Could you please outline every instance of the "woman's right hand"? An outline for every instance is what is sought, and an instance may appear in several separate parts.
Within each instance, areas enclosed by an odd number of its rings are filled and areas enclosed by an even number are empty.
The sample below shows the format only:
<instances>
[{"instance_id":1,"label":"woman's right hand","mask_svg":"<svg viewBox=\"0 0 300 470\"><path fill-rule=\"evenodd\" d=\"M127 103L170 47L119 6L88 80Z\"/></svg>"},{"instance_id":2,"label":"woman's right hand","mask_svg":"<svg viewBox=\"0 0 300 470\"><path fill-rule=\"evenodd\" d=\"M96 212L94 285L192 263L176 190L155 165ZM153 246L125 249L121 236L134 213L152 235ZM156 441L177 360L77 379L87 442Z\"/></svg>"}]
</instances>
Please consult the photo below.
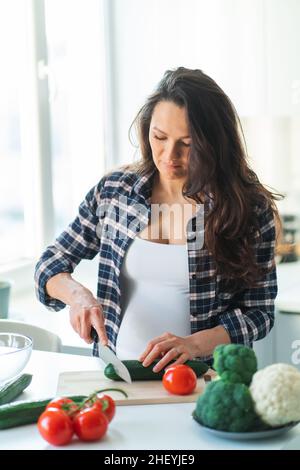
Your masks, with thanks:
<instances>
[{"instance_id":1,"label":"woman's right hand","mask_svg":"<svg viewBox=\"0 0 300 470\"><path fill-rule=\"evenodd\" d=\"M108 340L104 323L104 317L102 308L98 301L94 297L92 293L87 289L83 289L81 292L76 294L70 305L70 322L73 328L86 343L92 343L91 332L93 326L96 331L101 345L107 345Z\"/></svg>"}]
</instances>

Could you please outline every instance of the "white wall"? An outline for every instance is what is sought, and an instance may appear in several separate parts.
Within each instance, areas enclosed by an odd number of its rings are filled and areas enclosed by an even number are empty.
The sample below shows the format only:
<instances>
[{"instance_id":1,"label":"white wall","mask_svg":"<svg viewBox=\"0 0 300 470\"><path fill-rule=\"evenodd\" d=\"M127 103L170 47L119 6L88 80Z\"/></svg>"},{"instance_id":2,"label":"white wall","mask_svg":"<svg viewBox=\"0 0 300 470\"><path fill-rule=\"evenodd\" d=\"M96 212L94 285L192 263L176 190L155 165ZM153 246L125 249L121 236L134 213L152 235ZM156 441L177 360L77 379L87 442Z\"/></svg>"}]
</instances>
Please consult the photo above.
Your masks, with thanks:
<instances>
[{"instance_id":1,"label":"white wall","mask_svg":"<svg viewBox=\"0 0 300 470\"><path fill-rule=\"evenodd\" d=\"M114 71L114 92L115 154L113 158L116 163L132 161L135 150L128 140L128 129L138 110L167 69L182 65L191 68L199 68L216 80L232 100L246 127L245 132L251 152L251 159L254 167L262 181L280 191L299 192L300 159L298 157L300 128L297 119L300 115L300 61L298 52L300 41L300 1L294 0L198 0L111 0L113 29L112 48ZM293 204L300 205L300 200L288 201L285 205L288 211ZM293 122L288 119L294 117Z\"/></svg>"},{"instance_id":2,"label":"white wall","mask_svg":"<svg viewBox=\"0 0 300 470\"><path fill-rule=\"evenodd\" d=\"M166 69L173 68L181 65L191 68L199 68L214 78L231 98L241 114L251 114L262 111L265 86L263 80L264 73L263 66L264 54L262 45L262 0L212 0L208 2L203 0L113 0L114 37L113 42L114 65L117 76L115 94L117 133L119 142L117 159L125 163L132 154L132 150L128 142L127 131L131 121L149 93L150 94Z\"/></svg>"},{"instance_id":3,"label":"white wall","mask_svg":"<svg viewBox=\"0 0 300 470\"><path fill-rule=\"evenodd\" d=\"M265 28L266 32L267 66L267 77L268 109L271 114L277 116L300 116L300 56L299 52L300 42L300 4L299 0L264 0L266 11L266 23Z\"/></svg>"}]
</instances>

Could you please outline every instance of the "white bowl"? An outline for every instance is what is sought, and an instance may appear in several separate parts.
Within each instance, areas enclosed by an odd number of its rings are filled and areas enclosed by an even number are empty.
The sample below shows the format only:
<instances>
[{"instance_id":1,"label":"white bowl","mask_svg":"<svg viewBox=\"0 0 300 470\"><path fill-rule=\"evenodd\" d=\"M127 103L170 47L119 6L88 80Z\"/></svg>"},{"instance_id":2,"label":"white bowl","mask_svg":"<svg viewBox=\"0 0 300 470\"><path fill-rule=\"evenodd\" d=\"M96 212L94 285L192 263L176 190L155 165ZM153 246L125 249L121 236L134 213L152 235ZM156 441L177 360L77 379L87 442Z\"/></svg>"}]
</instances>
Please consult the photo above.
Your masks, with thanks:
<instances>
[{"instance_id":1,"label":"white bowl","mask_svg":"<svg viewBox=\"0 0 300 470\"><path fill-rule=\"evenodd\" d=\"M7 332L8 333L0 333L0 384L16 377L25 367L28 362L31 355L33 343L31 338L20 334L11 333Z\"/></svg>"}]
</instances>

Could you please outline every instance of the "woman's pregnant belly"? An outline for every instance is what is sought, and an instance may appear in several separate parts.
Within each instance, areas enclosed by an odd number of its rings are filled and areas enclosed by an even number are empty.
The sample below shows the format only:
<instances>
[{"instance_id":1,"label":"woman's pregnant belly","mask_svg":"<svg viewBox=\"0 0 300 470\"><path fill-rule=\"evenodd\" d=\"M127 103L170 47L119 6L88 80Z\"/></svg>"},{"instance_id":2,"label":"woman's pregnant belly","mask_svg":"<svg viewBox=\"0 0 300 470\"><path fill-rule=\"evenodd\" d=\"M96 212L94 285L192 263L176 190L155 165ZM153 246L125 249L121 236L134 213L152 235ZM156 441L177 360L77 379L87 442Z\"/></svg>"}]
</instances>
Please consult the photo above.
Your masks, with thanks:
<instances>
[{"instance_id":1,"label":"woman's pregnant belly","mask_svg":"<svg viewBox=\"0 0 300 470\"><path fill-rule=\"evenodd\" d=\"M186 246L180 245L164 245L144 240L136 237L127 251L120 274L122 321L117 339L116 348L117 355L121 360L128 359L138 359L150 340L167 332L180 336L191 335L190 324L188 259Z\"/></svg>"},{"instance_id":2,"label":"woman's pregnant belly","mask_svg":"<svg viewBox=\"0 0 300 470\"><path fill-rule=\"evenodd\" d=\"M191 334L189 308L189 296L187 289L176 286L163 286L156 284L149 285L140 281L138 287L131 293L131 297L126 309L124 310L123 317L117 340L116 351L118 356L121 360L128 359L137 359L145 349L149 341L165 332L169 332L178 336L186 336Z\"/></svg>"}]
</instances>

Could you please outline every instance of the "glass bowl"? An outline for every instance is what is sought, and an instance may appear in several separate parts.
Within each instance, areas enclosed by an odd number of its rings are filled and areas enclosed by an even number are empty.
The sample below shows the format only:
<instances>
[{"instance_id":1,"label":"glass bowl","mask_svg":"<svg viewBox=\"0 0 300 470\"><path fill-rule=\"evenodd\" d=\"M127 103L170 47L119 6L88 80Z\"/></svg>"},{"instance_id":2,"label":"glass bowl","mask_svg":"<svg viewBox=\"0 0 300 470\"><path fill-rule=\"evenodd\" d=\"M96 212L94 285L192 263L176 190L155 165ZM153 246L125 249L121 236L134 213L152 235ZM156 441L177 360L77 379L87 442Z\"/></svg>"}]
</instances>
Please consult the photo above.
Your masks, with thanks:
<instances>
[{"instance_id":1,"label":"glass bowl","mask_svg":"<svg viewBox=\"0 0 300 470\"><path fill-rule=\"evenodd\" d=\"M24 335L6 332L8 333L0 333L0 385L14 378L24 369L30 358L32 351L33 344L32 339Z\"/></svg>"}]
</instances>

